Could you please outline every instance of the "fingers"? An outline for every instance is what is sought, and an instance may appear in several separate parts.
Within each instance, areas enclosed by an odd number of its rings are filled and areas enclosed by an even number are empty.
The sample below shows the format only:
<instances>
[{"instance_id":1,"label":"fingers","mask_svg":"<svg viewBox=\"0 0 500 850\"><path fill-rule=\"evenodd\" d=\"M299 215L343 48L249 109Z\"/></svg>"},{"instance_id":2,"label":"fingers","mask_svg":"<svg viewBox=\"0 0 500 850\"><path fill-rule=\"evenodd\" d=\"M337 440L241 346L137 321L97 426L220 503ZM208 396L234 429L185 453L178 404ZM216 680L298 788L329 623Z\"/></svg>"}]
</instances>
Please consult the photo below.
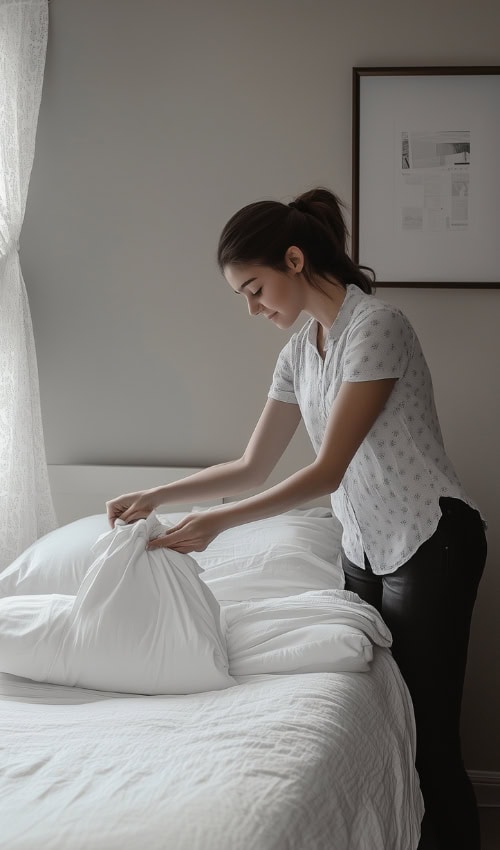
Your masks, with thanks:
<instances>
[{"instance_id":1,"label":"fingers","mask_svg":"<svg viewBox=\"0 0 500 850\"><path fill-rule=\"evenodd\" d=\"M123 505L117 504L112 502L110 503L106 503L107 509L107 515L111 528L114 528L117 519L120 519L126 522L130 520L131 509Z\"/></svg>"},{"instance_id":2,"label":"fingers","mask_svg":"<svg viewBox=\"0 0 500 850\"><path fill-rule=\"evenodd\" d=\"M121 519L124 522L130 524L148 516L150 512L154 509L154 505L149 500L145 499L143 492L126 494L106 502L107 515L111 527L114 528L117 519Z\"/></svg>"},{"instance_id":3,"label":"fingers","mask_svg":"<svg viewBox=\"0 0 500 850\"><path fill-rule=\"evenodd\" d=\"M172 530L148 541L146 548L152 550L162 548L169 548L176 549L178 544L186 544L185 534L183 540L181 535L177 534L177 537Z\"/></svg>"},{"instance_id":4,"label":"fingers","mask_svg":"<svg viewBox=\"0 0 500 850\"><path fill-rule=\"evenodd\" d=\"M120 514L120 519L126 523L132 522L142 517L136 516L136 512L134 506L132 506Z\"/></svg>"},{"instance_id":5,"label":"fingers","mask_svg":"<svg viewBox=\"0 0 500 850\"><path fill-rule=\"evenodd\" d=\"M162 548L168 548L184 554L194 551L200 551L205 547L201 541L196 537L186 528L187 522L187 518L163 534L150 540L145 548L152 550Z\"/></svg>"},{"instance_id":6,"label":"fingers","mask_svg":"<svg viewBox=\"0 0 500 850\"><path fill-rule=\"evenodd\" d=\"M114 529L116 520L121 517L125 507L113 502L106 502L107 516L108 520L112 529L113 527Z\"/></svg>"},{"instance_id":7,"label":"fingers","mask_svg":"<svg viewBox=\"0 0 500 850\"><path fill-rule=\"evenodd\" d=\"M163 548L174 548L176 547L171 545L164 535L156 538L149 541L146 545L146 550L151 551Z\"/></svg>"},{"instance_id":8,"label":"fingers","mask_svg":"<svg viewBox=\"0 0 500 850\"><path fill-rule=\"evenodd\" d=\"M124 515L129 512L137 501L137 496L134 494L123 494L106 502L106 507L107 515L111 528L114 528L117 518L124 519Z\"/></svg>"},{"instance_id":9,"label":"fingers","mask_svg":"<svg viewBox=\"0 0 500 850\"><path fill-rule=\"evenodd\" d=\"M150 540L150 544L159 544L151 547L154 548L165 547L174 548L175 544L182 540L182 541L186 542L186 538L187 534L186 527L189 521L190 517L188 516L181 520L175 525L170 528L165 532L157 537Z\"/></svg>"}]
</instances>

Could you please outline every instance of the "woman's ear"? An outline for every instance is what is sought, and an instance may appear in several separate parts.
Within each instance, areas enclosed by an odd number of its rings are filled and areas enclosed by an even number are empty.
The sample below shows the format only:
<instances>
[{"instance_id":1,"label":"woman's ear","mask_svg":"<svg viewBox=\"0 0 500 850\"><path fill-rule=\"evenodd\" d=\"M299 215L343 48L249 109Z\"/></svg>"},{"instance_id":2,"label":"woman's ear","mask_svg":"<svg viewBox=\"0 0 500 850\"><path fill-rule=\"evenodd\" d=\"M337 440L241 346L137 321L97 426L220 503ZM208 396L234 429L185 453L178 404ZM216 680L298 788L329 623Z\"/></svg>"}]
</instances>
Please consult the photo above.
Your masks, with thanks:
<instances>
[{"instance_id":1,"label":"woman's ear","mask_svg":"<svg viewBox=\"0 0 500 850\"><path fill-rule=\"evenodd\" d=\"M300 248L296 246L290 246L287 250L285 254L285 262L288 268L293 272L298 273L302 272L304 265L304 255Z\"/></svg>"}]
</instances>

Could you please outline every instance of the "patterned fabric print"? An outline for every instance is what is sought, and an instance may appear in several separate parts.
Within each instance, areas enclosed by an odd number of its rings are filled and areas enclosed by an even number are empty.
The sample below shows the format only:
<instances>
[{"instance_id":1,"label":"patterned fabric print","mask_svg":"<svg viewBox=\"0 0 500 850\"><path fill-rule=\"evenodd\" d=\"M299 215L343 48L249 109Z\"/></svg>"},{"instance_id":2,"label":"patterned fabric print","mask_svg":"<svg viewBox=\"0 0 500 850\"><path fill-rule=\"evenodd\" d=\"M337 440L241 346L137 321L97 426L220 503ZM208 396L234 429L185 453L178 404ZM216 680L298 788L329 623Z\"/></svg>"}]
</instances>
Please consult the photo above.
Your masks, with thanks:
<instances>
[{"instance_id":1,"label":"patterned fabric print","mask_svg":"<svg viewBox=\"0 0 500 850\"><path fill-rule=\"evenodd\" d=\"M321 359L316 346L317 323L312 318L291 338L278 357L269 397L281 401L298 404L315 452L319 451L332 405L342 383L392 378L398 378L387 404L351 461L340 487L331 497L333 510L343 525L342 544L348 559L363 569L365 552L375 574L391 573L408 560L418 548L435 530L441 516L439 497L444 496L459 498L476 509L465 493L445 452L436 410L430 373L417 337L409 321L400 310L364 293L354 285L348 285L345 299L325 341L325 360Z\"/></svg>"}]
</instances>

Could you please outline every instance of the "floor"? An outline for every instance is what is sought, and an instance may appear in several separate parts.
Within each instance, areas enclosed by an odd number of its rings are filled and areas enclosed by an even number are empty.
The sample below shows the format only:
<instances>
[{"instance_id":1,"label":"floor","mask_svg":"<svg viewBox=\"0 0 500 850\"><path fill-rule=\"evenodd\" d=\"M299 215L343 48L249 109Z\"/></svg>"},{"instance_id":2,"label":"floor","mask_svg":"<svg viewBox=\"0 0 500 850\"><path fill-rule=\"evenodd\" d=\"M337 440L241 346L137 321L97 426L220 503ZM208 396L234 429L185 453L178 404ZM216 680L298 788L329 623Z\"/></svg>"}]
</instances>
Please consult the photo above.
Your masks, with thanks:
<instances>
[{"instance_id":1,"label":"floor","mask_svg":"<svg viewBox=\"0 0 500 850\"><path fill-rule=\"evenodd\" d=\"M482 844L481 850L500 850L500 807L492 807L480 806L479 811L481 824Z\"/></svg>"}]
</instances>

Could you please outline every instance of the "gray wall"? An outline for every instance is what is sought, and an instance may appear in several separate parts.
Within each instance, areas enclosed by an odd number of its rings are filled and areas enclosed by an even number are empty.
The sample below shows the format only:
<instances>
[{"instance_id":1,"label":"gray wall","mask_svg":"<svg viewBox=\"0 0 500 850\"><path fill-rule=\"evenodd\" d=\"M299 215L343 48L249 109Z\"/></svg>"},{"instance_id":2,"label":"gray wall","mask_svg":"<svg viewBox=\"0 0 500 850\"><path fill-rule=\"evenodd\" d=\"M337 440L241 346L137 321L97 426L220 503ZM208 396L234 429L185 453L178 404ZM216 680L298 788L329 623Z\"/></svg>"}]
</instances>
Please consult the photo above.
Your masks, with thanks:
<instances>
[{"instance_id":1,"label":"gray wall","mask_svg":"<svg viewBox=\"0 0 500 850\"><path fill-rule=\"evenodd\" d=\"M351 66L498 64L499 13L497 0L421 0L418 4L389 0L252 0L182 0L53 0L50 7L50 37L35 159L20 255L30 298L38 357L47 454L49 463L173 464L204 465L239 455L264 403L276 355L286 339L271 324L248 319L242 300L232 297L216 269L215 252L219 231L229 216L242 205L267 196L289 201L294 194L320 183L351 202ZM378 295L404 308L419 333L434 376L437 401L448 450L465 484L490 519L490 554L476 609L466 689L463 726L466 762L469 769L500 770L500 714L498 602L500 542L498 469L500 417L500 395L498 387L500 291L379 289ZM277 474L285 475L313 457L304 434L298 435Z\"/></svg>"}]
</instances>

